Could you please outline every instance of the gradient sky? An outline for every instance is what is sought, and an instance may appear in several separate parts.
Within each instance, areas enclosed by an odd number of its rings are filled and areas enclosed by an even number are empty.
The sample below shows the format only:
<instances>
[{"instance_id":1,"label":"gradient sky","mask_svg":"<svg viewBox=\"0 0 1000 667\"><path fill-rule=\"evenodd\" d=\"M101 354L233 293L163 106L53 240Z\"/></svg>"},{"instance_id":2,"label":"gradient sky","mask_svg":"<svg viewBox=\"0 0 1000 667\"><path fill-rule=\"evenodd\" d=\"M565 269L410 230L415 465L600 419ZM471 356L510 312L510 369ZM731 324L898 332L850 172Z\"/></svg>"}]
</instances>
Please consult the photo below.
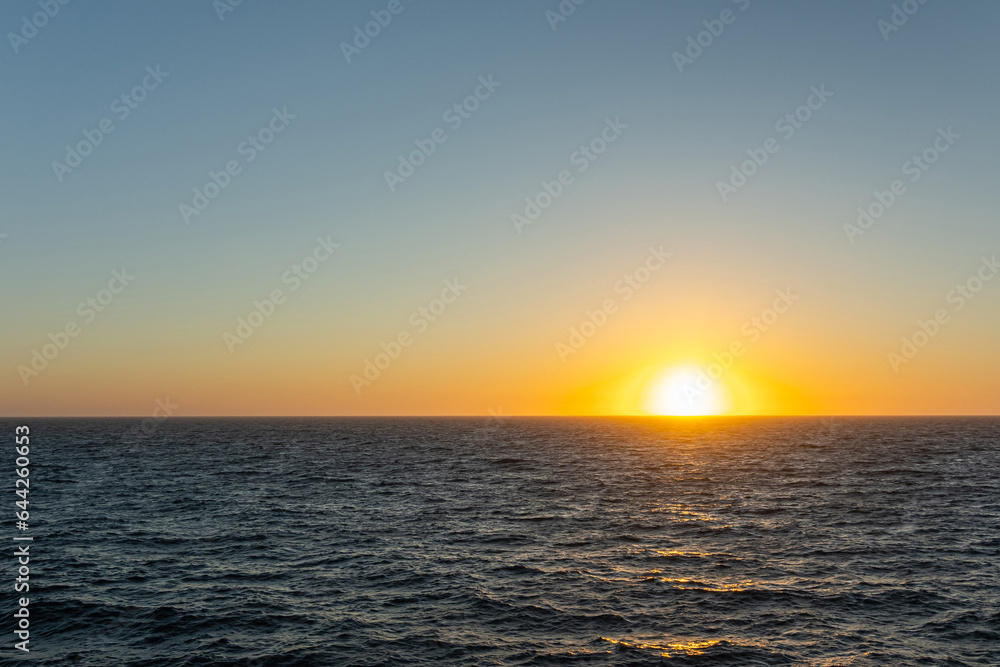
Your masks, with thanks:
<instances>
[{"instance_id":1,"label":"gradient sky","mask_svg":"<svg viewBox=\"0 0 1000 667\"><path fill-rule=\"evenodd\" d=\"M166 399L176 415L574 414L642 413L656 379L674 367L704 368L736 341L745 349L716 383L736 414L1000 414L1000 279L986 282L959 310L954 291L999 252L996 111L1000 5L992 2L927 2L886 38L878 21L891 21L892 1L585 2L552 29L557 0L401 1L402 10L348 63L340 47L390 2L243 2L221 17L211 1L68 3L14 51L9 34L0 50L3 81L0 246L0 413L7 415L150 415ZM178 209L232 159L242 170L206 209L186 223ZM447 137L412 175L390 192L384 173L439 127ZM253 334L230 352L223 336L276 288L287 298ZM564 169L574 178L552 205L519 233L510 219ZM717 184L772 136L780 148L724 202ZM107 117L116 127L60 182L51 166ZM844 229L897 178L907 190L853 243ZM562 360L556 346L609 298L617 308L583 346ZM359 393L350 380L403 331L413 342ZM296 116L250 163L237 147L269 122L276 107ZM281 277L316 247L318 237L340 245L296 291ZM787 140L774 125L822 86L834 94ZM672 255L627 302L615 284L645 263L652 246ZM18 370L73 321L80 332L25 384ZM76 310L123 269L136 278L90 321ZM454 130L442 114L476 90L481 76L501 84ZM582 173L573 153L600 135L609 118L628 126ZM889 357L941 309L948 318L911 359L894 367ZM680 72L674 57L726 9L731 22ZM914 183L903 164L934 144L940 128L959 136ZM410 318L456 279L467 288L424 330ZM122 120L113 103L157 67L168 75ZM754 340L746 326L770 307L781 289L798 299ZM17 0L0 7L2 31L19 33L39 4Z\"/></svg>"}]
</instances>

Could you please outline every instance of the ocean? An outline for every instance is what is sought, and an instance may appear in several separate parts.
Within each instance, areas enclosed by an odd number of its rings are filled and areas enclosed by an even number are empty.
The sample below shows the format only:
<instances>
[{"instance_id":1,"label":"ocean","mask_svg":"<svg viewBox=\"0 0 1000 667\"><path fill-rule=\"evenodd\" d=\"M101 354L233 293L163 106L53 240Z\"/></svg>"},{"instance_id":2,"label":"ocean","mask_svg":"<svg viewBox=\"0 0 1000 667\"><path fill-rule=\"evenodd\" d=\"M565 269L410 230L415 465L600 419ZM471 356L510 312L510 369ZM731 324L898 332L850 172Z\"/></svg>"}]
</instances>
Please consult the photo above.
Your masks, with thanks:
<instances>
[{"instance_id":1,"label":"ocean","mask_svg":"<svg viewBox=\"0 0 1000 667\"><path fill-rule=\"evenodd\" d=\"M31 430L30 529L14 528L14 472L9 472L7 538L30 534L30 653L15 651L15 558L7 557L3 664L116 666L469 665L1000 665L1000 418L513 418L170 419L138 429L139 419L2 419L10 438L8 472L14 465L14 426L27 423Z\"/></svg>"}]
</instances>

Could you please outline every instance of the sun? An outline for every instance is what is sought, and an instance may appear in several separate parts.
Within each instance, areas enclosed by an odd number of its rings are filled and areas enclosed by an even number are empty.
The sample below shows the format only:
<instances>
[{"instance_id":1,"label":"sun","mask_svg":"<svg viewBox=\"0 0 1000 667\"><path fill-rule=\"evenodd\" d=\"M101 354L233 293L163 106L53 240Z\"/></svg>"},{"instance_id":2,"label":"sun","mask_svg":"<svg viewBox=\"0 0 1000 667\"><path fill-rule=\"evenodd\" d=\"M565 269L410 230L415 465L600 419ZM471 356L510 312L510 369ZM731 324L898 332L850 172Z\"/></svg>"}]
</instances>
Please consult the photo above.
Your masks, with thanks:
<instances>
[{"instance_id":1,"label":"sun","mask_svg":"<svg viewBox=\"0 0 1000 667\"><path fill-rule=\"evenodd\" d=\"M703 371L693 367L682 367L669 370L652 384L647 400L647 411L651 414L669 416L703 416L725 414L728 410L727 390L720 380L713 380Z\"/></svg>"}]
</instances>

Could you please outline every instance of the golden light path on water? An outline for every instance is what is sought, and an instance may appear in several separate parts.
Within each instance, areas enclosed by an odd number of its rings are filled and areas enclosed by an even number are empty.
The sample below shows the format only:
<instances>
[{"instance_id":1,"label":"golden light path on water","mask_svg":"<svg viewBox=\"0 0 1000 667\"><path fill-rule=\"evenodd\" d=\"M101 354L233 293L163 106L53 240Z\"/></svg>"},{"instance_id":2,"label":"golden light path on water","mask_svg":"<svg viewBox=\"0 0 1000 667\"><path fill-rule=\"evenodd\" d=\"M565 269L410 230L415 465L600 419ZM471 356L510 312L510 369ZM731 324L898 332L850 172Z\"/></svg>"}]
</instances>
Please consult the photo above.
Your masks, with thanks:
<instances>
[{"instance_id":1,"label":"golden light path on water","mask_svg":"<svg viewBox=\"0 0 1000 667\"><path fill-rule=\"evenodd\" d=\"M670 658L679 653L682 653L689 656L701 655L705 653L704 649L720 644L721 640L694 641L683 643L670 643L663 645L636 643L611 639L606 637L601 637L601 639L613 644L622 649L629 649L661 651L661 657L666 658Z\"/></svg>"}]
</instances>

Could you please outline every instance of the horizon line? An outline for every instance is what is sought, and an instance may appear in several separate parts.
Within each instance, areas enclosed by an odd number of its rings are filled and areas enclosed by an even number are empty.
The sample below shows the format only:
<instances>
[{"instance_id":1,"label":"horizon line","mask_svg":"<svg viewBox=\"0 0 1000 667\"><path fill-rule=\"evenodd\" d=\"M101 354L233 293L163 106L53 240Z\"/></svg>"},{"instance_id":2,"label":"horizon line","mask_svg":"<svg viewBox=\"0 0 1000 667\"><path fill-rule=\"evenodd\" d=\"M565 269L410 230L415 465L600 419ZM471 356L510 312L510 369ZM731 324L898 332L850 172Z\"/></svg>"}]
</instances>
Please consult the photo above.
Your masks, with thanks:
<instances>
[{"instance_id":1,"label":"horizon line","mask_svg":"<svg viewBox=\"0 0 1000 667\"><path fill-rule=\"evenodd\" d=\"M420 419L532 419L537 418L560 419L593 418L605 419L616 418L637 418L690 420L752 418L861 418L865 417L880 418L946 418L950 417L983 418L1000 418L1000 413L989 414L956 413L946 414L902 413L887 414L865 413L847 414L734 414L712 415L592 414L446 414L432 415L426 414L314 415L305 414L295 415L183 415L159 417L147 414L137 415L54 415L0 416L4 420L53 419L154 419L161 421L204 419Z\"/></svg>"}]
</instances>

